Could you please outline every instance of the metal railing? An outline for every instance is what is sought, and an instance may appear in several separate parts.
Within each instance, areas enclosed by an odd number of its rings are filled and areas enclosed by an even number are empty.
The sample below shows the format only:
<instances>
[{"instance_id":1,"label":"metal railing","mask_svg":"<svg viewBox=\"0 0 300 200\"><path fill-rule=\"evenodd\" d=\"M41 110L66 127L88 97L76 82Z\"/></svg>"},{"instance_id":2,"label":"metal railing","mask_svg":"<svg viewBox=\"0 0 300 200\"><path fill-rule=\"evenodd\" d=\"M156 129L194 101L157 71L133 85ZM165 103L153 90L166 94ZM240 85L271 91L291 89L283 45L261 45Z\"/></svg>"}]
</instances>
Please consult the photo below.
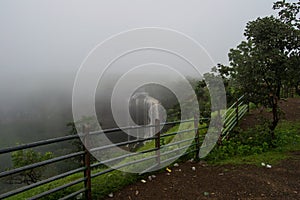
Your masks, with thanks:
<instances>
[{"instance_id":1,"label":"metal railing","mask_svg":"<svg viewBox=\"0 0 300 200\"><path fill-rule=\"evenodd\" d=\"M22 172L55 163L65 160L71 159L75 157L83 156L83 166L51 177L13 190L0 194L0 199L11 197L18 194L60 179L64 178L73 174L82 173L82 177L76 180L64 184L31 197L28 199L38 199L80 183L84 183L84 188L80 188L79 190L65 196L59 197L62 199L69 199L74 197L81 193L84 193L86 199L92 199L91 184L93 178L110 172L116 169L119 169L137 163L146 161L154 158L157 159L157 165L162 164L163 162L167 162L166 160L160 161L160 158L165 155L181 150L177 149L160 154L160 150L169 146L177 145L195 139L191 138L168 144L162 144L162 140L167 137L185 133L186 132L194 131L196 136L198 144L194 146L199 146L199 142L198 130L207 128L205 127L198 128L199 118L189 120L164 123L156 121L155 128L158 132L155 136L148 138L122 142L95 148L90 150L90 152L83 146L83 151L75 152L28 165L18 168L0 172L0 178L2 178ZM147 150L132 153L128 155L119 156L99 162L91 164L91 157L90 153L94 151L101 151L116 147L117 146L124 146L129 144L145 142L146 141L151 141L152 139L155 143L155 147ZM61 142L79 139L80 135L70 135L68 136L60 137L11 147L0 149L0 155L14 152L31 148L45 146L51 144L56 144ZM156 155L143 158L115 166L113 170L109 168L99 172L92 174L92 170L99 166L120 160L131 156L144 154L156 151ZM169 125L175 125L180 123L193 123L196 127L189 129L170 133L162 134L160 130L160 126ZM153 125L148 125L142 126L117 128L96 132L85 132L86 136L91 135L107 133L112 133L124 130L125 129L136 129L153 127ZM209 119L201 118L202 122ZM180 149L186 148L186 145ZM183 154L191 153L192 151Z\"/></svg>"},{"instance_id":2,"label":"metal railing","mask_svg":"<svg viewBox=\"0 0 300 200\"><path fill-rule=\"evenodd\" d=\"M249 102L246 101L244 95L240 96L242 97L237 98L235 102L229 107L223 115L222 117L226 120L224 120L223 128L221 136L221 139L224 140L229 136L230 131L237 125L238 125L240 119L248 112L249 112Z\"/></svg>"},{"instance_id":3,"label":"metal railing","mask_svg":"<svg viewBox=\"0 0 300 200\"><path fill-rule=\"evenodd\" d=\"M66 160L73 159L73 158L83 156L83 163L82 167L65 172L25 186L0 194L0 199L7 198L32 189L78 173L82 173L82 177L72 181L30 197L29 199L38 199L65 189L80 183L84 183L84 187L65 196L61 196L60 199L70 199L82 193L83 193L86 199L92 199L92 192L91 183L94 178L112 171L121 168L152 159L156 160L158 166L179 156L173 156L167 159L163 160L161 158L166 155L170 155L184 149L190 149L181 155L182 156L193 153L196 160L199 160L199 152L201 142L205 135L203 134L199 134L199 130L208 128L204 126L199 127L199 121L203 122L207 122L211 119L205 118L200 118L194 115L194 118L189 120L161 123L157 119L155 125L135 126L109 129L96 132L83 131L84 138L91 135L113 133L128 129L137 129L155 127L156 135L152 137L143 139L137 139L94 148L88 151L84 145L85 141L84 139L82 145L83 150L78 152L74 152L64 155L56 157L43 161L24 166L18 168L0 172L0 178L2 178L22 172ZM154 147L143 151L134 152L128 155L117 156L97 163L91 163L91 157L90 152L107 150L119 146L123 146L135 143L140 143L146 141L154 141ZM224 127L220 138L225 139L233 128L238 122L248 109L248 106L245 106L242 95L231 107L230 106L222 117L225 117ZM67 135L69 136L60 137L6 148L0 150L0 155L31 148L44 146L72 140L77 140L83 135ZM98 172L92 173L92 169L95 169L100 166L121 160L128 157L145 154L150 152L156 152L155 154L147 157L143 157L139 159L124 163L114 167L114 169L108 168ZM191 123L193 127L188 129L169 133L163 133L160 131L160 127L166 125L176 125L180 123ZM172 143L164 144L164 138L188 132L193 132L194 132L193 138L188 138ZM186 146L181 146L168 151L161 151L171 146L192 142L193 143Z\"/></svg>"}]
</instances>

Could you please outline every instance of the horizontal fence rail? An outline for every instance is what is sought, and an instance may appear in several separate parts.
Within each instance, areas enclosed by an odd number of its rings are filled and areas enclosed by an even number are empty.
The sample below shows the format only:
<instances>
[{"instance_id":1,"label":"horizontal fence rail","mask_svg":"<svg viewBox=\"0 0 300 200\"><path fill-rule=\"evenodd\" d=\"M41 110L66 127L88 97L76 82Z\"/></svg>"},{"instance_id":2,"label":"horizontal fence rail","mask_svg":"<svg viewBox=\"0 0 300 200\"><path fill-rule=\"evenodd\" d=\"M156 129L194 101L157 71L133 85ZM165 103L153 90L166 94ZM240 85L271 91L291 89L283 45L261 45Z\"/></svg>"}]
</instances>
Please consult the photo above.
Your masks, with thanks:
<instances>
[{"instance_id":1,"label":"horizontal fence rail","mask_svg":"<svg viewBox=\"0 0 300 200\"><path fill-rule=\"evenodd\" d=\"M244 95L240 97L236 99L236 100L226 111L222 116L224 120L223 129L221 135L221 139L224 140L229 136L230 131L237 125L238 125L240 119L248 112L249 112L249 102L246 101Z\"/></svg>"},{"instance_id":2,"label":"horizontal fence rail","mask_svg":"<svg viewBox=\"0 0 300 200\"><path fill-rule=\"evenodd\" d=\"M198 154L201 144L205 137L205 133L200 134L200 130L207 130L210 118L200 118L195 115L193 119L163 123L159 123L159 121L152 125L134 126L115 128L92 132L84 131L80 134L64 136L16 146L0 149L0 155L7 154L26 149L45 146L62 142L83 139L82 147L82 151L74 152L39 162L13 169L0 172L0 179L40 167L46 166L55 163L76 158L81 158L82 162L82 167L65 172L13 190L0 194L0 199L8 198L35 188L75 174L82 173L81 177L64 184L36 194L28 199L39 199L78 184L83 183L84 187L60 197L60 199L71 199L79 195L83 195L87 199L92 199L91 183L94 178L113 171L119 169L152 159L156 160L156 164L143 172L154 169L163 164L171 161L177 158L177 153L186 149L189 150L180 154L182 156L194 154L195 159L199 160ZM101 134L113 133L126 130L140 129L154 127L156 131L155 135L148 138L131 140L94 148L88 151L83 144L86 136ZM91 163L91 157L90 152L100 152L104 150L108 150L117 146L122 147L132 144L142 143L148 141L154 141L154 147L141 151L137 151L127 155L120 155L103 161ZM220 137L222 140L226 139L233 128L249 109L242 96L236 100L234 104L227 109L225 113L221 116L224 120L224 125ZM160 131L160 127L167 125L176 125L182 123L191 123L191 128L183 130L165 133ZM107 164L118 162L126 158L142 155L149 153L148 157L144 157L124 163L120 163L113 168L106 168L92 174L92 169L97 169ZM165 144L164 139L177 135L179 136L188 132L193 133L193 137L187 138L183 138L179 141ZM207 124L199 126L199 122ZM176 147L174 150L170 147ZM190 143L187 145L184 143Z\"/></svg>"}]
</instances>

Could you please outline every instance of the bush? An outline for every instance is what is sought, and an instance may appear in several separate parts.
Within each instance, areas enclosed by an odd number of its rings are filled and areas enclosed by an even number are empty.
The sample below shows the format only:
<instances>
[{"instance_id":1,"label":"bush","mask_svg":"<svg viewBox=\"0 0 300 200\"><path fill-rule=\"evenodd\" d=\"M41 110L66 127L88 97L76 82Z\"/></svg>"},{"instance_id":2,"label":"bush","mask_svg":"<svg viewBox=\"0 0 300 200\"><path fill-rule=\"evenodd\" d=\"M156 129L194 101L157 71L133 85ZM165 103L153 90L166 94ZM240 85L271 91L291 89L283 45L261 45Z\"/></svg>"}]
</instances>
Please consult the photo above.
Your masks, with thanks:
<instances>
[{"instance_id":1,"label":"bush","mask_svg":"<svg viewBox=\"0 0 300 200\"><path fill-rule=\"evenodd\" d=\"M29 150L21 150L13 152L12 155L13 168L18 168L29 165L35 163L50 159L54 156L52 152L47 152L44 154L40 154L42 153L34 151L31 149L27 149ZM43 174L42 172L43 172L44 167L38 167L32 169L21 172L15 175L11 176L9 182L13 183L17 183L21 184L24 183L28 184L28 185L36 182L40 180Z\"/></svg>"},{"instance_id":2,"label":"bush","mask_svg":"<svg viewBox=\"0 0 300 200\"><path fill-rule=\"evenodd\" d=\"M230 134L234 135L228 140L223 141L221 145L215 147L205 159L212 162L217 161L224 160L238 156L240 157L260 154L269 151L273 149L279 149L289 145L293 144L297 145L299 140L299 132L300 124L295 123L294 126L289 123L285 122L279 124L275 131L275 138L276 139L272 140L269 130L268 124L267 122L263 124L247 130L245 131L237 128Z\"/></svg>"}]
</instances>

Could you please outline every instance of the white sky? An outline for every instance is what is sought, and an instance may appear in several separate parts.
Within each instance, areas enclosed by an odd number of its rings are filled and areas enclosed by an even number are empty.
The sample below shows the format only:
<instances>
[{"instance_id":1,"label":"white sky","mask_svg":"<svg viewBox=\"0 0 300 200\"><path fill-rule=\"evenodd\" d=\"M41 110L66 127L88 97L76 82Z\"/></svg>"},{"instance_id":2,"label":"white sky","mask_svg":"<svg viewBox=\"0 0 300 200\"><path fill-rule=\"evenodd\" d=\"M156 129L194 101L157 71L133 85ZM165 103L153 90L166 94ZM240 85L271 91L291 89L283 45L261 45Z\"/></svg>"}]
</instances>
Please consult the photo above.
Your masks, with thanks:
<instances>
[{"instance_id":1,"label":"white sky","mask_svg":"<svg viewBox=\"0 0 300 200\"><path fill-rule=\"evenodd\" d=\"M110 36L119 32L134 28L147 27L164 27L180 31L192 37L205 47L216 63L228 64L227 54L230 48L236 47L243 39L243 31L248 21L274 13L272 9L273 1L269 0L171 0L100 0L96 1L78 0L18 0L0 0L0 89L12 90L16 87L34 85L40 88L47 80L51 84L58 83L62 85L64 78L72 82L81 63L87 55L96 45Z\"/></svg>"}]
</instances>

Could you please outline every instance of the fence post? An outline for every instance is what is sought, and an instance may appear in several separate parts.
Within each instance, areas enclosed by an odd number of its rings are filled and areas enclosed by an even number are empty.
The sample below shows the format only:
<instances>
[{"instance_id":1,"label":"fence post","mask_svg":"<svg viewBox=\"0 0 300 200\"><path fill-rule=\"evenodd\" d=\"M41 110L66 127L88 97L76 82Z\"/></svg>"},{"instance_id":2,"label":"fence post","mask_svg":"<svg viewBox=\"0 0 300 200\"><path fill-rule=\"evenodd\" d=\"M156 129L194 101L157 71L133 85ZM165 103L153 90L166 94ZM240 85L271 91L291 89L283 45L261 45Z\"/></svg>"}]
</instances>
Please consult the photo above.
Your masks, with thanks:
<instances>
[{"instance_id":1,"label":"fence post","mask_svg":"<svg viewBox=\"0 0 300 200\"><path fill-rule=\"evenodd\" d=\"M200 160L199 155L200 148L199 139L199 133L198 128L199 130L198 122L199 124L199 118L197 114L195 114L194 117L194 121L195 137L195 142L196 148L195 157L195 161L199 161Z\"/></svg>"},{"instance_id":2,"label":"fence post","mask_svg":"<svg viewBox=\"0 0 300 200\"><path fill-rule=\"evenodd\" d=\"M89 131L88 127L85 125L83 125L84 143L84 158L83 160L85 169L84 172L84 177L86 178L84 181L84 185L86 190L85 191L85 199L90 200L92 199L91 190L91 175L90 158L90 154L87 148L88 144L89 140L88 142Z\"/></svg>"},{"instance_id":3,"label":"fence post","mask_svg":"<svg viewBox=\"0 0 300 200\"><path fill-rule=\"evenodd\" d=\"M236 102L236 120L238 126L239 120L239 102L237 97Z\"/></svg>"},{"instance_id":4,"label":"fence post","mask_svg":"<svg viewBox=\"0 0 300 200\"><path fill-rule=\"evenodd\" d=\"M218 109L217 120L218 124L217 127L221 127L222 124L222 120L221 111L222 110ZM220 145L222 145L222 128L221 130L218 140L217 144ZM223 127L222 127L223 129L225 125L223 123Z\"/></svg>"},{"instance_id":5,"label":"fence post","mask_svg":"<svg viewBox=\"0 0 300 200\"><path fill-rule=\"evenodd\" d=\"M291 93L291 98L294 98L295 90L294 86L293 88L292 86Z\"/></svg>"},{"instance_id":6,"label":"fence post","mask_svg":"<svg viewBox=\"0 0 300 200\"><path fill-rule=\"evenodd\" d=\"M247 99L247 111L249 114L250 110L250 103Z\"/></svg>"},{"instance_id":7,"label":"fence post","mask_svg":"<svg viewBox=\"0 0 300 200\"><path fill-rule=\"evenodd\" d=\"M156 135L155 142L155 148L157 149L156 152L157 158L156 158L158 166L160 165L160 144L161 146L160 141L160 121L161 120L157 119L155 121L155 131Z\"/></svg>"}]
</instances>

